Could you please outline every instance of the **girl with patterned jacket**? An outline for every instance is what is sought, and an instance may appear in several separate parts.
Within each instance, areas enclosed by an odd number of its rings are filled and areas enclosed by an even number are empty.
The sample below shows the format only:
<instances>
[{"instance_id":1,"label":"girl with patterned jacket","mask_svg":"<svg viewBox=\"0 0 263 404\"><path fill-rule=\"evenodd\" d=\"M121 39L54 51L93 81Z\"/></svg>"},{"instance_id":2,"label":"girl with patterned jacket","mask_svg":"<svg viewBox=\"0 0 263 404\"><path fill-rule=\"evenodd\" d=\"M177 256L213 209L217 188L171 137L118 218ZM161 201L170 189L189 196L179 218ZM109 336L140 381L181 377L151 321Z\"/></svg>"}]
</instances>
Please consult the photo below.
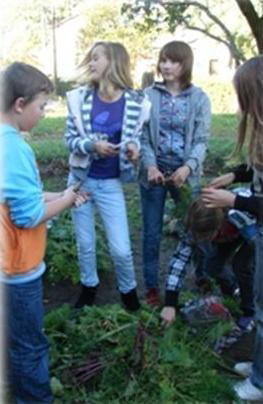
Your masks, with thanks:
<instances>
[{"instance_id":1,"label":"girl with patterned jacket","mask_svg":"<svg viewBox=\"0 0 263 404\"><path fill-rule=\"evenodd\" d=\"M145 126L142 137L140 175L143 222L143 266L145 283L147 291L147 302L154 305L159 303L158 279L159 263L159 253L165 202L168 190L176 201L178 194L178 190L186 181L190 183L195 194L199 191L199 182L209 134L211 117L210 103L208 97L202 90L191 83L193 60L193 54L191 49L185 42L173 41L161 48L157 65L157 71L163 78L163 82L155 82L153 86L144 90L151 102L152 106L149 124Z\"/></svg>"},{"instance_id":2,"label":"girl with patterned jacket","mask_svg":"<svg viewBox=\"0 0 263 404\"><path fill-rule=\"evenodd\" d=\"M67 130L65 136L70 153L70 167L69 184L80 181L81 185L80 189L90 192L90 200L80 208L73 209L73 219L77 242L82 288L81 294L76 304L77 308L94 303L96 292L99 282L96 265L96 240L94 215L96 207L100 215L105 229L111 255L115 267L118 286L122 300L128 310L137 310L139 306L136 290L136 285L125 203L121 182L127 182L135 179L135 165L139 157L140 143L140 137L143 125L149 115L150 103L142 92L132 90L132 81L130 73L130 61L129 56L124 46L119 43L107 42L98 42L91 48L82 64L88 74L88 85L71 91L67 95L68 107Z\"/></svg>"}]
</instances>

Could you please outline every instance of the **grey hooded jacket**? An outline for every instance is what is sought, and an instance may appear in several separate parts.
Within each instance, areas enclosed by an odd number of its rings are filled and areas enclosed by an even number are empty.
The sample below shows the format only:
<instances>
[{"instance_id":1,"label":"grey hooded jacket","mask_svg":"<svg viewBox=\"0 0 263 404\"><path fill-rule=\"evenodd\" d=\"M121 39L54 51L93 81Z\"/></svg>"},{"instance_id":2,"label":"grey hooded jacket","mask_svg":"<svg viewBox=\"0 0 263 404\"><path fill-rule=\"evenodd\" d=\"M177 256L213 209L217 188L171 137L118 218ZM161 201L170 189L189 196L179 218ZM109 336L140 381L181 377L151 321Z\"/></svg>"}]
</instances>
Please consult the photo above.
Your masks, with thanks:
<instances>
[{"instance_id":1,"label":"grey hooded jacket","mask_svg":"<svg viewBox=\"0 0 263 404\"><path fill-rule=\"evenodd\" d=\"M201 88L192 85L191 91L189 95L190 99L188 105L188 118L185 136L184 159L184 164L190 167L191 172L187 180L194 190L199 188L199 182L202 171L202 164L204 160L210 131L211 119L211 107L209 98ZM153 86L144 89L152 105L149 124L145 124L141 140L141 160L139 174L140 183L147 188L151 185L147 182L147 171L149 166L153 165L157 165L156 158L158 148L159 138L160 107L161 101L161 92Z\"/></svg>"}]
</instances>

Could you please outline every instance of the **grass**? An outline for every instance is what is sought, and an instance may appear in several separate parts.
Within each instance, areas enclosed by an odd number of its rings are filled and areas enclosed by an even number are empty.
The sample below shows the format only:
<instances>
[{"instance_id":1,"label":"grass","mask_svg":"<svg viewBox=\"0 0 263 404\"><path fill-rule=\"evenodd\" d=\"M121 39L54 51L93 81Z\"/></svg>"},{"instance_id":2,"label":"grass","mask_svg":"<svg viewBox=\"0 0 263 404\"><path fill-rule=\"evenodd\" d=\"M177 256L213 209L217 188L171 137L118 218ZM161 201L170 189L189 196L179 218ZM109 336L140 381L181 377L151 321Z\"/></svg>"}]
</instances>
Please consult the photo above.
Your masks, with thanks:
<instances>
[{"instance_id":1,"label":"grass","mask_svg":"<svg viewBox=\"0 0 263 404\"><path fill-rule=\"evenodd\" d=\"M64 143L62 138L55 137L52 139L45 139L34 140L30 142L31 145L35 153L37 161L42 164L52 163L56 164L56 160L63 160L67 161L68 155L68 151Z\"/></svg>"},{"instance_id":2,"label":"grass","mask_svg":"<svg viewBox=\"0 0 263 404\"><path fill-rule=\"evenodd\" d=\"M47 164L51 163L56 164L56 161L64 160L64 165L67 164L68 152L63 136L65 129L65 115L58 116L54 116L54 111L49 116L42 120L27 138L36 154L37 159L40 164ZM236 115L232 114L213 114L211 133L209 141L207 155L204 166L206 174L211 175L221 174L222 170L226 165L231 164L229 157L234 148L238 123L238 119Z\"/></svg>"},{"instance_id":3,"label":"grass","mask_svg":"<svg viewBox=\"0 0 263 404\"><path fill-rule=\"evenodd\" d=\"M42 137L47 137L52 139L52 136L56 137L59 135L63 135L65 128L65 116L59 116L57 117L47 117L41 120L40 121L36 127L31 131L31 137L34 138Z\"/></svg>"},{"instance_id":4,"label":"grass","mask_svg":"<svg viewBox=\"0 0 263 404\"><path fill-rule=\"evenodd\" d=\"M128 313L118 305L108 305L101 307L86 308L76 313L67 304L46 315L45 328L51 344L51 373L56 379L57 391L57 403L88 403L92 404L109 403L115 404L123 402L141 404L159 403L164 404L176 403L181 404L231 404L233 397L230 384L227 378L218 371L218 367L223 364L222 359L212 352L211 347L222 332L225 324L222 322L208 328L202 328L195 336L179 317L175 325L164 332L159 325L159 311L153 311L146 305L136 314Z\"/></svg>"}]
</instances>

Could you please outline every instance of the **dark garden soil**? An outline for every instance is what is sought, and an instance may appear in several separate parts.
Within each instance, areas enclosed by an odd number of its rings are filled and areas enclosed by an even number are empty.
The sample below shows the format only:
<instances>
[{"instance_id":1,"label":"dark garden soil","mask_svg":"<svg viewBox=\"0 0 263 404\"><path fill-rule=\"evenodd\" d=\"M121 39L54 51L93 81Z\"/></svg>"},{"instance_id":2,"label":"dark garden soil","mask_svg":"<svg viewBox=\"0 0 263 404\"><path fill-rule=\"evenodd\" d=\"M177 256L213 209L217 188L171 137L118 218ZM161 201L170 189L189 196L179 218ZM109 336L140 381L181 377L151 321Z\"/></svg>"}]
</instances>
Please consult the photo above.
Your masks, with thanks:
<instances>
[{"instance_id":1,"label":"dark garden soil","mask_svg":"<svg viewBox=\"0 0 263 404\"><path fill-rule=\"evenodd\" d=\"M44 300L46 311L49 311L65 303L69 303L74 305L81 290L80 285L75 285L69 280L64 280L54 284L50 284L50 283L45 275L44 284ZM116 280L113 266L109 271L100 273L99 270L100 284L96 299L96 304L100 305L107 304L116 303L120 301L119 293L116 286ZM174 249L175 241L170 236L169 239L163 241L160 256L160 285L164 285L165 279L165 274L167 269L167 265ZM143 301L145 292L143 283L142 266L142 255L140 241L138 244L133 246L134 261L137 283L137 289L139 298ZM161 289L161 295L163 292Z\"/></svg>"},{"instance_id":2,"label":"dark garden soil","mask_svg":"<svg viewBox=\"0 0 263 404\"><path fill-rule=\"evenodd\" d=\"M45 274L44 283L44 301L46 312L59 307L65 303L73 305L76 301L81 289L80 285L75 285L69 280L62 280L52 285ZM223 352L223 356L230 367L238 361L251 360L253 352L253 348L255 332L254 331L244 335L239 341ZM100 280L100 284L97 295L96 300L97 305L111 304L120 302L120 298L119 293L116 287L116 283L114 270L112 267L110 271L99 273ZM163 299L165 280L165 276L167 269L167 265L175 248L175 239L171 236L164 236L161 246L160 259L160 272L159 276L161 289L161 295ZM133 245L134 260L137 283L137 289L140 300L144 300L145 291L143 282L142 267L141 237L137 235L133 239L138 240ZM56 167L52 164L40 170L43 177L47 177L54 176L58 178L60 176L64 178L66 176L64 163L62 162ZM130 225L131 236L133 236L133 227L131 222Z\"/></svg>"}]
</instances>

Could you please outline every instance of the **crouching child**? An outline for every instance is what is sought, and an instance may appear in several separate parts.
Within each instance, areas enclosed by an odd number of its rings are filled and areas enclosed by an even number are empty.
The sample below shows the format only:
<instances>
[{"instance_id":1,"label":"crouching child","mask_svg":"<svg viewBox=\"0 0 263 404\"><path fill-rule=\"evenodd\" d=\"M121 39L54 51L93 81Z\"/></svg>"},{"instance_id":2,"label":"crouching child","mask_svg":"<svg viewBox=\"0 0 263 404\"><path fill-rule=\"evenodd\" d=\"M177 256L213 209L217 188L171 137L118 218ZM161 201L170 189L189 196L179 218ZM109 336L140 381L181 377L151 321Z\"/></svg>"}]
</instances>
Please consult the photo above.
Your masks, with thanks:
<instances>
[{"instance_id":1,"label":"crouching child","mask_svg":"<svg viewBox=\"0 0 263 404\"><path fill-rule=\"evenodd\" d=\"M221 208L207 208L201 199L196 199L190 206L187 213L186 224L187 231L185 235L179 242L171 260L166 283L165 300L165 306L161 313L163 324L167 326L175 320L179 294L183 286L188 266L194 253L197 252L198 258L195 270L196 282L200 286L208 276L214 278L224 296L234 296L238 287L240 291L240 305L241 315L236 324L243 329L250 329L253 323L254 310L253 299L254 248L254 239L256 235L256 221L254 217L246 212L231 209L225 210Z\"/></svg>"}]
</instances>

